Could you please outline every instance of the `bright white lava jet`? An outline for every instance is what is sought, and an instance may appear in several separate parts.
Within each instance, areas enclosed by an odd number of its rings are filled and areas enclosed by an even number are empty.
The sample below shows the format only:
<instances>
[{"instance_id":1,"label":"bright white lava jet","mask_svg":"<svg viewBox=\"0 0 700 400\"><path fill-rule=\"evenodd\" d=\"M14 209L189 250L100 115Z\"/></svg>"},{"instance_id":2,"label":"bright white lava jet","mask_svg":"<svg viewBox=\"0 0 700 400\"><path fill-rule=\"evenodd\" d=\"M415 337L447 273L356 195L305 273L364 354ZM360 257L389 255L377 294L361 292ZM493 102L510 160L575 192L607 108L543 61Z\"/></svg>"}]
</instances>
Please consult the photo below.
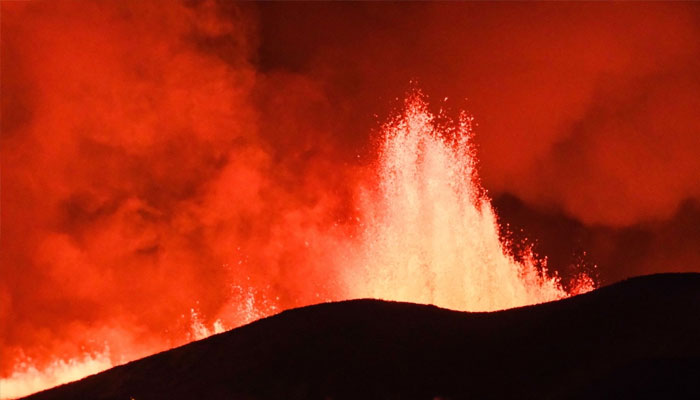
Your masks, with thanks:
<instances>
[{"instance_id":1,"label":"bright white lava jet","mask_svg":"<svg viewBox=\"0 0 700 400\"><path fill-rule=\"evenodd\" d=\"M475 168L475 154L471 144L471 119L465 116L451 126L439 127L419 94L407 98L404 112L384 126L378 169L378 188L368 191L360 206L363 226L359 243L347 237L341 248L351 250L342 262L344 294L337 300L366 297L429 304L464 311L490 311L549 301L592 289L594 283L585 276L571 293L566 293L557 279L536 268L534 255L526 253L518 263L509 253L499 237L498 223L490 202L480 185ZM40 370L30 364L20 364L12 375L0 380L0 399L22 396L60 384L76 380L109 368L113 365L108 352L83 355L67 361L58 360ZM200 339L224 330L219 320L210 330L201 323L196 312L192 309L192 339ZM260 317L269 314L269 310L255 310L251 303L243 306L251 316Z\"/></svg>"},{"instance_id":2,"label":"bright white lava jet","mask_svg":"<svg viewBox=\"0 0 700 400\"><path fill-rule=\"evenodd\" d=\"M364 229L359 252L358 267L347 277L352 297L366 297L431 304L452 309L474 311L492 311L559 299L570 295L562 287L558 279L537 268L533 254L524 254L521 262L516 262L499 237L498 222L485 191L481 188L475 168L475 155L472 145L471 118L463 114L460 120L447 127L438 125L419 93L408 97L404 112L384 126L379 163L379 187L366 195L364 201ZM592 288L590 280L583 280L576 293Z\"/></svg>"}]
</instances>

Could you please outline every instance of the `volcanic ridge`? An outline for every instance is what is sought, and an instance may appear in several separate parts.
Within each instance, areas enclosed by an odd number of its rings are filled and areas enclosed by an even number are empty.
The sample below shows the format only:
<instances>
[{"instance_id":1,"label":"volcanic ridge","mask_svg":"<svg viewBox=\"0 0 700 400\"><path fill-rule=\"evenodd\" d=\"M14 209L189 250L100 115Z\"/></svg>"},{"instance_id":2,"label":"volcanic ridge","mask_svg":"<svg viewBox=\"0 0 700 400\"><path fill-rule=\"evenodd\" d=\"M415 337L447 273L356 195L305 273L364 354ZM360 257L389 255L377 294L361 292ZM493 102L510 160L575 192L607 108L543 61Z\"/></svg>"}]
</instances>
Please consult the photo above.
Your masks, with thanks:
<instances>
[{"instance_id":1,"label":"volcanic ridge","mask_svg":"<svg viewBox=\"0 0 700 400\"><path fill-rule=\"evenodd\" d=\"M700 273L651 275L631 279L578 296L549 303L489 313L458 312L425 305L363 299L315 305L286 311L254 323L111 369L75 382L31 395L26 399L339 399L516 399L629 398L700 398Z\"/></svg>"}]
</instances>

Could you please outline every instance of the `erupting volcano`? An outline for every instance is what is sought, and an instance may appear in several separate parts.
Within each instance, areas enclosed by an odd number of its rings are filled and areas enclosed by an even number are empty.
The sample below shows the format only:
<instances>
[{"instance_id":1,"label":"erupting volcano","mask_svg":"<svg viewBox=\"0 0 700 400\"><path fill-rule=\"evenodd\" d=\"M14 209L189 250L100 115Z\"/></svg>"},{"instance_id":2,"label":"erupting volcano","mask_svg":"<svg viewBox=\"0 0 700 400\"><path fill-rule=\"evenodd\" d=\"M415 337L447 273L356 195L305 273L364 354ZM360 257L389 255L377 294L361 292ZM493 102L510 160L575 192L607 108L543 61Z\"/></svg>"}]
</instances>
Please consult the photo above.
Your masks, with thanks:
<instances>
[{"instance_id":1,"label":"erupting volcano","mask_svg":"<svg viewBox=\"0 0 700 400\"><path fill-rule=\"evenodd\" d=\"M519 255L522 261L517 261L508 248L508 243L500 239L497 218L477 178L475 152L472 146L472 119L464 114L459 121L439 127L419 91L406 98L404 110L382 128L375 176L380 181L367 184L361 191L356 229L360 232L357 238L347 237L341 240L336 237L325 239L334 244L338 265L332 266L332 270L343 272L332 285L340 289L330 300L371 298L429 304L465 311L491 311L555 300L570 295L562 287L557 276L548 276L546 269L538 269L533 253ZM4 396L19 396L96 373L112 366L107 353L66 360L57 360L41 371L32 365L20 364L12 375L1 382ZM219 319L211 330L200 322L193 310L192 338L200 339L224 330ZM593 281L584 275L575 286L573 294L593 289ZM250 310L251 314L262 318L279 308L273 307Z\"/></svg>"},{"instance_id":2,"label":"erupting volcano","mask_svg":"<svg viewBox=\"0 0 700 400\"><path fill-rule=\"evenodd\" d=\"M498 222L489 200L480 185L476 170L476 156L472 144L472 118L465 114L455 123L439 126L418 93L407 98L405 111L383 127L378 169L379 183L376 191L365 195L362 204L362 237L357 265L346 270L356 274L348 284L352 298L364 297L432 304L457 310L474 311L490 311L555 300L567 296L557 277L548 276L545 269L538 270L534 253L519 254L520 261L516 261L507 243L500 238ZM575 293L590 290L593 284L589 277L584 276L574 289Z\"/></svg>"},{"instance_id":3,"label":"erupting volcano","mask_svg":"<svg viewBox=\"0 0 700 400\"><path fill-rule=\"evenodd\" d=\"M361 324L363 334L381 337L420 313L422 329L437 321L446 330L422 330L424 337L455 339L447 321L466 321L461 334L487 341L480 332L492 332L494 349L501 347L498 326L532 325L551 317L550 310L587 310L590 323L604 331L609 321L593 312L615 297L593 289L642 275L676 272L692 273L622 287L632 300L645 284L689 288L697 284L700 232L700 62L700 4L476 3L317 3L131 0L0 1L0 85L2 89L0 227L0 398L15 398L111 369L93 382L123 382L123 390L140 389L119 375L133 367L110 369L161 352L195 354L221 333L244 343L249 332L273 325L291 333L308 308L318 324ZM341 352L364 343L330 329L326 348ZM330 370L319 390L342 389L344 370ZM407 318L374 326L361 312L389 316L395 311ZM684 335L652 329L642 340L687 340ZM304 392L314 386L290 371L289 384ZM306 350L287 337L277 348L303 354ZM648 357L685 357L681 341L673 351ZM632 313L641 327L647 320L631 306L620 314ZM432 359L429 342L422 350L430 363L456 358ZM673 301L696 301L689 289ZM408 335L393 339L419 344L421 338ZM692 314L673 310L693 327ZM321 335L304 322L303 335ZM388 347L409 358L414 350ZM386 305L396 300L425 306ZM591 340L563 328L561 334ZM239 393L257 393L252 385ZM653 318L664 318L661 305ZM564 346L564 336L550 339Z\"/></svg>"}]
</instances>

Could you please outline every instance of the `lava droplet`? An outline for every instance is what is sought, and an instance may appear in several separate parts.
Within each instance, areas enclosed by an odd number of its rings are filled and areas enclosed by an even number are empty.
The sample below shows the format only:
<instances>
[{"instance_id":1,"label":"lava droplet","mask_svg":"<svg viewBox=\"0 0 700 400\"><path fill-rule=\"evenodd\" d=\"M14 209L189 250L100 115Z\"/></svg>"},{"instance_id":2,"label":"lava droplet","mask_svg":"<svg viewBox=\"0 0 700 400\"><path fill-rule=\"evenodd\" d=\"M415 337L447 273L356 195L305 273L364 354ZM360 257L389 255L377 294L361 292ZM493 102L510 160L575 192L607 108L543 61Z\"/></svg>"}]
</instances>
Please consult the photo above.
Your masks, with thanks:
<instances>
[{"instance_id":1,"label":"lava droplet","mask_svg":"<svg viewBox=\"0 0 700 400\"><path fill-rule=\"evenodd\" d=\"M515 259L499 234L497 218L477 175L475 153L472 143L472 118L463 113L459 120L445 126L437 124L421 94L417 92L407 98L404 112L384 125L378 169L379 186L365 193L362 206L365 226L357 259L358 267L351 270L347 277L349 291L354 298L365 297L430 304L453 309L471 311L490 311L550 301L592 289L593 281L582 278L571 294L563 288L558 277L549 275L531 252Z\"/></svg>"}]
</instances>

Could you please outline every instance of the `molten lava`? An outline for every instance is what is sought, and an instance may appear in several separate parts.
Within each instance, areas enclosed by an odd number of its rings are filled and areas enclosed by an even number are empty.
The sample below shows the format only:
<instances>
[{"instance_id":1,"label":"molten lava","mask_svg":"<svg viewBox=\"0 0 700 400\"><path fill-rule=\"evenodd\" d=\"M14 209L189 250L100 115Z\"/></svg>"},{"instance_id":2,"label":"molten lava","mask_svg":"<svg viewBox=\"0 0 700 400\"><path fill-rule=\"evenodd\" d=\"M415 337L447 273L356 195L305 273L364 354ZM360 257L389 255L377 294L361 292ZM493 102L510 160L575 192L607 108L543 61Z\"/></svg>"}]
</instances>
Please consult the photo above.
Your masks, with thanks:
<instances>
[{"instance_id":1,"label":"molten lava","mask_svg":"<svg viewBox=\"0 0 700 400\"><path fill-rule=\"evenodd\" d=\"M472 119L465 114L451 126L439 126L418 93L407 99L405 112L385 125L380 153L378 190L367 195L361 205L365 216L361 248L360 269L348 284L353 297L370 297L391 300L425 303L465 311L490 311L554 300L567 296L557 277L547 276L547 270L538 270L533 253L520 255L520 263L515 259L499 236L498 221L477 175L475 153L472 144ZM591 281L585 281L574 290L583 292L591 287Z\"/></svg>"},{"instance_id":2,"label":"molten lava","mask_svg":"<svg viewBox=\"0 0 700 400\"><path fill-rule=\"evenodd\" d=\"M22 396L62 384L81 379L87 376L103 371L112 367L108 352L95 354L87 354L67 360L56 360L40 370L30 363L24 362L16 367L11 376L0 380L0 398L13 398Z\"/></svg>"},{"instance_id":3,"label":"molten lava","mask_svg":"<svg viewBox=\"0 0 700 400\"><path fill-rule=\"evenodd\" d=\"M376 172L377 182L371 182L359 189L357 237L348 235L339 241L335 233L327 232L323 248L334 248L336 265L330 270L342 272L335 278L339 291L322 300L338 300L366 297L431 304L463 311L490 311L560 299L570 294L561 285L558 277L549 275L532 253L519 255L518 262L500 237L497 217L477 177L475 152L472 143L472 119L465 114L455 123L439 125L419 92L408 97L404 111L383 126ZM95 373L113 366L108 349L67 360L57 360L40 370L29 361L17 366L12 375L0 381L3 397L20 396ZM220 318L209 328L203 322L195 309L191 309L191 328L185 340L196 340L251 321L248 317L223 316L225 321L233 321L226 326ZM244 304L235 304L232 310L247 310L245 315L261 317L272 314L284 306L269 305L266 297L256 299L254 287L242 299ZM574 289L574 294L593 288L591 279L583 279ZM119 355L121 362L132 360L134 352L131 357ZM234 287L243 287L241 282L231 282Z\"/></svg>"}]
</instances>

